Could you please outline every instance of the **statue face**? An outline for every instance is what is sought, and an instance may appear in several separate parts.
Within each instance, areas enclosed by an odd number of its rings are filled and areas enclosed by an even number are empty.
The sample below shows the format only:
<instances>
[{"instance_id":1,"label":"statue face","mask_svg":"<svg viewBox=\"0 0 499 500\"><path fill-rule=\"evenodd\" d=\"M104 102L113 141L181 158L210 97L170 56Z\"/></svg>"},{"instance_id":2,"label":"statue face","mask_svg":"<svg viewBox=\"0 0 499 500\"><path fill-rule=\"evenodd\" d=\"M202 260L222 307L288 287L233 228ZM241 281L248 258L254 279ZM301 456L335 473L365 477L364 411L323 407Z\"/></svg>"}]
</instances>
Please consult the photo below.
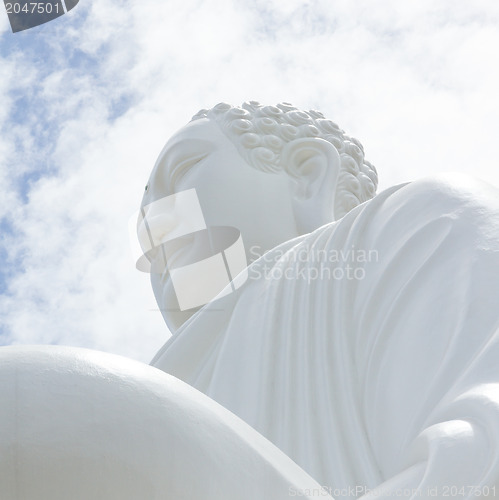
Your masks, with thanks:
<instances>
[{"instance_id":1,"label":"statue face","mask_svg":"<svg viewBox=\"0 0 499 500\"><path fill-rule=\"evenodd\" d=\"M153 170L142 203L143 208L162 198L194 188L207 226L231 226L237 228L241 233L248 261L253 257L299 235L295 223L289 179L286 173L273 174L262 172L249 166L239 153L236 147L214 123L207 119L201 119L190 123L175 134L165 146ZM195 310L179 311L169 273L165 271L160 273L151 273L151 280L156 299L170 330L174 331L193 314ZM165 221L164 227L151 227L151 231L167 232L170 224L173 228L177 221L171 219L171 214L165 214L161 219ZM174 254L176 259L189 254L189 249L185 247Z\"/></svg>"}]
</instances>

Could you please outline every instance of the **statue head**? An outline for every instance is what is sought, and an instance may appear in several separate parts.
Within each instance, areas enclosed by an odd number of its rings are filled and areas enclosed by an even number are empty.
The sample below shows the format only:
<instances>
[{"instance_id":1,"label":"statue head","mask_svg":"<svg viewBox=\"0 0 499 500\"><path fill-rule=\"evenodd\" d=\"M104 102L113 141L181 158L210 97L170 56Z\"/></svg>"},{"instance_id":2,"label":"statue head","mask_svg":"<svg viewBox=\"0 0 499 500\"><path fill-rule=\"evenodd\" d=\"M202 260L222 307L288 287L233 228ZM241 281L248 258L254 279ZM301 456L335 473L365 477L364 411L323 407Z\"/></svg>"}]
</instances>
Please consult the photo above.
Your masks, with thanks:
<instances>
[{"instance_id":1,"label":"statue head","mask_svg":"<svg viewBox=\"0 0 499 500\"><path fill-rule=\"evenodd\" d=\"M236 147L241 155L250 166L263 172L272 173L284 172L288 174L295 197L304 199L307 195L318 195L317 189L310 185L317 180L323 181L328 176L329 183L321 196L332 202L332 210L323 214L324 220L308 220L303 224L311 229L340 218L357 205L372 198L375 194L378 182L376 170L373 165L364 159L364 150L362 145L357 139L349 137L333 121L326 119L322 113L312 110L302 111L288 103L282 103L275 106L263 106L257 101L244 102L241 107L234 107L225 103L220 103L210 110L202 109L191 119L193 121L205 118L215 122ZM331 147L322 141L329 143L339 155L339 167L328 164L327 159L332 160L334 155ZM313 202L317 205L322 201L315 197Z\"/></svg>"},{"instance_id":2,"label":"statue head","mask_svg":"<svg viewBox=\"0 0 499 500\"><path fill-rule=\"evenodd\" d=\"M251 255L260 254L283 242L307 233L344 215L353 208L373 197L377 186L377 174L375 168L364 159L363 147L357 140L349 137L334 123L316 111L302 111L285 102L276 106L263 106L251 100L238 108L222 102L209 110L204 109L198 112L188 124L171 137L160 154L147 185L142 204L143 207L172 194L195 188L207 226L232 226L240 231L246 249L257 248ZM168 307L168 279L152 272L151 277L157 300L170 329L174 330L196 311L175 312ZM165 213L156 218L150 229L160 235L172 230L176 223L172 214Z\"/></svg>"}]
</instances>

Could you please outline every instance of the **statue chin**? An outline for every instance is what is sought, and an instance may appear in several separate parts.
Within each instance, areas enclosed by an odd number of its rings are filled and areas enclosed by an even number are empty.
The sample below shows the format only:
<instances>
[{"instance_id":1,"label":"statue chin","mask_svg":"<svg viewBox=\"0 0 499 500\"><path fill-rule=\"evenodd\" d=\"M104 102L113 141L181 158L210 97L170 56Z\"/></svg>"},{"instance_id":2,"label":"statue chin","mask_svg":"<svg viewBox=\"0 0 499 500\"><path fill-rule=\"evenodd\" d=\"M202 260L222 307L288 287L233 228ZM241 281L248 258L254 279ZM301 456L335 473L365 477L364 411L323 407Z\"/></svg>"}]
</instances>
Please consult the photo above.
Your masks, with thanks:
<instances>
[{"instance_id":1,"label":"statue chin","mask_svg":"<svg viewBox=\"0 0 499 500\"><path fill-rule=\"evenodd\" d=\"M173 285L168 273L159 274L157 273L151 273L151 285L159 308L166 324L169 330L172 334L176 332L178 328L188 320L199 308L185 310L181 312Z\"/></svg>"}]
</instances>

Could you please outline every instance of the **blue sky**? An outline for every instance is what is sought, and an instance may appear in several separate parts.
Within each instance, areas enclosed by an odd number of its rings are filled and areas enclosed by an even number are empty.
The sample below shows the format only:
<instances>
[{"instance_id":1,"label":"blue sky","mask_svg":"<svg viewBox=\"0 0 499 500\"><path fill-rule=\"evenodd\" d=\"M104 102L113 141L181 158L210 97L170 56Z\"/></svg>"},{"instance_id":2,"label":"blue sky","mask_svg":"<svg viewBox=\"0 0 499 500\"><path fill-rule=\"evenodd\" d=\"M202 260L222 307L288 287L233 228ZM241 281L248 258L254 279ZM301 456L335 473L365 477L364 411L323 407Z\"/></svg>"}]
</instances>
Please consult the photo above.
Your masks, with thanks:
<instances>
[{"instance_id":1,"label":"blue sky","mask_svg":"<svg viewBox=\"0 0 499 500\"><path fill-rule=\"evenodd\" d=\"M309 1L286 0L245 2L232 0L175 2L160 0L82 0L72 12L43 26L12 35L5 12L0 12L0 181L0 330L2 343L60 343L101 349L148 361L169 335L155 306L147 276L134 270L128 243L127 221L137 208L151 168L167 138L201 108L223 101L239 104L248 99L271 104L284 100L304 108L317 108L364 144L367 158L379 169L380 189L437 172L453 170L473 174L499 186L498 156L499 76L499 7L496 2L482 1L459 5L451 0Z\"/></svg>"}]
</instances>

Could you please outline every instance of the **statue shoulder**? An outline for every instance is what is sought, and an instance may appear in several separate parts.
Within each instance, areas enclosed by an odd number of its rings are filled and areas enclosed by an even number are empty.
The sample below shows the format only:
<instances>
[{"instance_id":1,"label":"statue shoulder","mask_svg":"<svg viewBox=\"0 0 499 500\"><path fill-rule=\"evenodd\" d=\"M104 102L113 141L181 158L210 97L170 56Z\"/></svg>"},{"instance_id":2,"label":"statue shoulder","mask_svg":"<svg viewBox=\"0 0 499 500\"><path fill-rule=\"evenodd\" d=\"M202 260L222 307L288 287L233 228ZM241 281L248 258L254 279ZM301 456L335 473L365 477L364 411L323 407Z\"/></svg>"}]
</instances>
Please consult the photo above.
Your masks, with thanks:
<instances>
[{"instance_id":1,"label":"statue shoulder","mask_svg":"<svg viewBox=\"0 0 499 500\"><path fill-rule=\"evenodd\" d=\"M308 248L320 249L329 252L348 251L361 248L367 250L377 249L385 255L393 255L409 241L416 242L421 245L434 244L450 231L458 238L482 239L499 238L499 189L471 176L457 173L444 173L388 188L370 200L355 208L341 219L330 223L309 234L299 244ZM465 242L459 239L461 245L465 246Z\"/></svg>"},{"instance_id":2,"label":"statue shoulder","mask_svg":"<svg viewBox=\"0 0 499 500\"><path fill-rule=\"evenodd\" d=\"M417 180L401 186L400 186L395 196L403 198L406 204L415 205L413 204L426 205L430 208L439 208L443 210L452 208L456 209L459 207L482 205L486 205L498 207L499 191L497 187L487 183L476 177L466 174L454 172L445 172Z\"/></svg>"},{"instance_id":3,"label":"statue shoulder","mask_svg":"<svg viewBox=\"0 0 499 500\"><path fill-rule=\"evenodd\" d=\"M384 227L388 224L402 228L413 228L422 223L446 217L453 219L468 220L482 218L486 214L492 224L495 220L490 219L490 214L499 214L499 189L475 177L465 174L450 172L446 172L388 188L355 209L341 220L341 224L348 225L359 225L361 220L369 224L371 230Z\"/></svg>"}]
</instances>

